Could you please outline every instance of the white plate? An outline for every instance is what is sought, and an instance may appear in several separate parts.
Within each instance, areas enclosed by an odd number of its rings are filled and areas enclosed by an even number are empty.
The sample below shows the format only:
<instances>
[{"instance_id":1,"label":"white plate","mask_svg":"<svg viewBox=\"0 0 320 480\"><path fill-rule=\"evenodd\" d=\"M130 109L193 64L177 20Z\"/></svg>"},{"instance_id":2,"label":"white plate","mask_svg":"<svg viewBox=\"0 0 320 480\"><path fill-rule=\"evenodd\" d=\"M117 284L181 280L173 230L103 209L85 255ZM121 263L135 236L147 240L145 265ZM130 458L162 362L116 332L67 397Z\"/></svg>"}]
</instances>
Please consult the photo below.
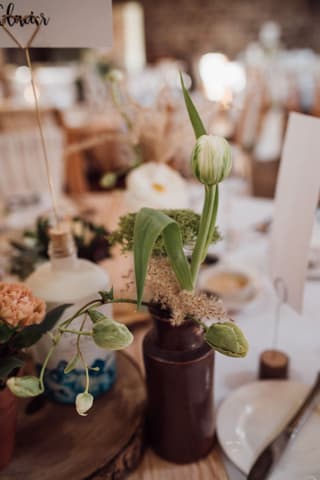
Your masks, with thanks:
<instances>
[{"instance_id":1,"label":"white plate","mask_svg":"<svg viewBox=\"0 0 320 480\"><path fill-rule=\"evenodd\" d=\"M247 475L257 456L287 422L304 399L310 387L300 383L291 381L261 381L245 385L232 393L222 404L217 414L217 433L219 441L225 453L230 459L243 473ZM320 480L320 410L319 405L312 413L295 438L289 445L268 480Z\"/></svg>"},{"instance_id":2,"label":"white plate","mask_svg":"<svg viewBox=\"0 0 320 480\"><path fill-rule=\"evenodd\" d=\"M221 264L203 268L199 277L199 288L211 291L208 283L209 278L214 276L222 272L230 272L245 275L249 281L248 285L233 295L220 296L226 309L229 313L233 313L241 311L245 308L251 306L255 303L261 292L261 287L256 275L247 269L237 265Z\"/></svg>"}]
</instances>

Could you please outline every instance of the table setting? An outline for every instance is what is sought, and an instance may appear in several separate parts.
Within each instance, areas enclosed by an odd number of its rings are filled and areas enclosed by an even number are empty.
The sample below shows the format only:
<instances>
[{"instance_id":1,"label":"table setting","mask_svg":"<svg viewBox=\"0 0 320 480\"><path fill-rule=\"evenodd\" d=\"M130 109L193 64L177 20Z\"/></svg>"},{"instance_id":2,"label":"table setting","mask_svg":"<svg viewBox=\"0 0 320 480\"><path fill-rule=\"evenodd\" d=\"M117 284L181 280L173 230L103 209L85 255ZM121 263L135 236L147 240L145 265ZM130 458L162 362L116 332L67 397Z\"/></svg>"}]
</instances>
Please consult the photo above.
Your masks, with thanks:
<instances>
[{"instance_id":1,"label":"table setting","mask_svg":"<svg viewBox=\"0 0 320 480\"><path fill-rule=\"evenodd\" d=\"M243 473L257 453L255 439L260 438L261 446L267 437L253 437L245 447L248 452L241 452L244 464L236 460L229 445L238 440L228 438L228 428L230 409L223 413L225 402L230 402L232 414L237 415L232 405L233 397L239 409L239 416L245 410L243 403L250 402L252 396L263 395L259 390L261 384L258 380L259 358L262 351L272 346L275 323L277 300L272 283L268 277L267 257L269 245L269 234L257 232L256 226L273 217L274 203L269 200L253 199L245 195L240 197L235 194L226 227L238 231L237 245L231 252L222 245L217 244L216 253L220 261L214 266L204 267L200 279L206 286L206 277L213 272L238 272L245 276L256 291L254 298L241 302L237 309L231 309L233 317L246 333L250 346L248 354L235 369L234 360L221 357L216 359L215 376L215 402L218 407L217 414L217 434L223 450L223 466L232 480L245 478ZM318 309L317 294L318 282L311 280L306 282L305 295L305 313L303 319L287 306L283 306L278 341L281 347L290 357L290 381L283 383L284 396L291 399L293 411L307 392L317 372L317 359L320 351L316 341L317 324L316 313ZM118 214L126 212L126 196L121 192L83 196L82 205L83 210L89 210L94 218L110 228L114 228ZM121 281L114 266L118 263L116 258L111 258L104 261L113 278L113 283L116 289ZM284 421L279 416L274 419L273 431L268 421L269 436L276 432L278 425ZM190 183L191 199L202 197L201 193L196 185ZM266 381L271 382L266 396L273 396L277 390L277 381ZM158 460L148 453L148 461L152 464L154 469L158 469ZM132 319L133 311L128 310L122 318ZM288 405L281 397L280 403L286 414ZM235 433L234 423L241 421L235 417L230 430ZM183 467L171 467L177 471L172 474L177 476ZM249 419L242 428L250 428L251 423ZM105 214L111 209L114 213L113 218ZM237 401L236 395L240 395L244 388L241 401ZM312 241L317 245L317 234ZM140 354L135 353L135 358L139 358ZM259 420L259 409L256 414ZM241 435L248 435L243 431ZM211 247L214 252L216 247ZM127 266L122 269L126 271ZM209 472L211 467L207 466ZM234 467L232 461L236 463Z\"/></svg>"},{"instance_id":2,"label":"table setting","mask_svg":"<svg viewBox=\"0 0 320 480\"><path fill-rule=\"evenodd\" d=\"M313 110L316 96L316 54L304 62L302 53L283 54L278 30L272 22L262 27L257 48L234 61L219 52L203 53L198 59L197 75L184 61L165 60L139 74L142 64L130 51L126 57L127 71L100 47L111 49L113 11L118 11L115 29L122 17L121 35L135 23L142 28L141 6L133 5L114 10L110 0L95 0L94 10L73 0L65 12L43 0L41 13L31 0L23 7L8 3L0 23L0 46L6 51L15 46L27 66L10 67L7 81L14 86L11 101L27 102L27 108L7 121L10 93L0 110L0 478L4 480L104 479L155 480L207 479L230 480L320 480L319 442L320 438L320 325L319 320L320 238L319 180L320 122ZM67 47L82 51L82 57L73 68L35 65L33 59L34 47L44 48L44 53ZM309 67L314 82L311 99L307 75L302 76L302 65ZM295 90L288 78L299 83L300 102L292 103ZM138 42L131 40L139 54L143 37L139 29ZM75 11L79 13L77 24L70 30ZM257 170L262 194L257 197ZM67 91L54 95L65 84ZM96 25L90 34L87 24Z\"/></svg>"}]
</instances>

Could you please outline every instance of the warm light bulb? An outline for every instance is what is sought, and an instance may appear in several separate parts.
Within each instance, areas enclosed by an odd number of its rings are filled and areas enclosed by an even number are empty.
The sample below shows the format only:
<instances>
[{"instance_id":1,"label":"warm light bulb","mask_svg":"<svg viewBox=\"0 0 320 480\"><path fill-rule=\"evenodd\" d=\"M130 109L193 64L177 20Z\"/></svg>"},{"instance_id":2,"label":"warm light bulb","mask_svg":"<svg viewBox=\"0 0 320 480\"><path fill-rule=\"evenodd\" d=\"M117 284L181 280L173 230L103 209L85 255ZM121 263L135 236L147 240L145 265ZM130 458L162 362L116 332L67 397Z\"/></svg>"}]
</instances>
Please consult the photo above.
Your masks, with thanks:
<instances>
[{"instance_id":1,"label":"warm light bulb","mask_svg":"<svg viewBox=\"0 0 320 480\"><path fill-rule=\"evenodd\" d=\"M199 69L201 80L202 80L206 96L211 100L221 102L224 104L231 102L234 94L241 92L245 87L246 79L243 67L238 62L230 62L228 58L222 53L207 53L201 57L199 64Z\"/></svg>"}]
</instances>

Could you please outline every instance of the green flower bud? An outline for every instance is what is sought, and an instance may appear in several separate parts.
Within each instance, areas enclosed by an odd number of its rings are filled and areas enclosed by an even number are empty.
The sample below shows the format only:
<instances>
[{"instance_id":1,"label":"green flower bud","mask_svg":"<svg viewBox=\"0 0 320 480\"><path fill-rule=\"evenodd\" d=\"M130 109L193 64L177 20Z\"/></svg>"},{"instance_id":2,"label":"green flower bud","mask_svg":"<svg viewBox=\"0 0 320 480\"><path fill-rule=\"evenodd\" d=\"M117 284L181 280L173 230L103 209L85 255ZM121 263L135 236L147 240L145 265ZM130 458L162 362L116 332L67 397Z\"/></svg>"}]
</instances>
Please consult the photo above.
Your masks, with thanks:
<instances>
[{"instance_id":1,"label":"green flower bud","mask_svg":"<svg viewBox=\"0 0 320 480\"><path fill-rule=\"evenodd\" d=\"M81 416L86 416L88 411L92 406L93 404L94 398L90 393L84 392L85 393L78 394L75 401L76 409L77 413Z\"/></svg>"},{"instance_id":2,"label":"green flower bud","mask_svg":"<svg viewBox=\"0 0 320 480\"><path fill-rule=\"evenodd\" d=\"M87 312L90 318L93 323L97 323L102 320L105 320L106 318L106 316L102 313L97 310L91 309Z\"/></svg>"},{"instance_id":3,"label":"green flower bud","mask_svg":"<svg viewBox=\"0 0 320 480\"><path fill-rule=\"evenodd\" d=\"M223 137L212 135L202 135L197 141L192 154L192 161L191 159L193 173L201 183L209 186L218 184L226 178L230 174L232 167L232 154L230 145Z\"/></svg>"},{"instance_id":4,"label":"green flower bud","mask_svg":"<svg viewBox=\"0 0 320 480\"><path fill-rule=\"evenodd\" d=\"M248 343L245 337L239 327L235 324L231 322L225 322L223 323L216 323L211 325L205 333L204 337L206 342L215 350L225 355L233 357L245 357L247 353L248 349Z\"/></svg>"},{"instance_id":5,"label":"green flower bud","mask_svg":"<svg viewBox=\"0 0 320 480\"><path fill-rule=\"evenodd\" d=\"M100 291L99 293L103 302L106 303L107 303L114 299L114 292L113 287L108 291Z\"/></svg>"},{"instance_id":6,"label":"green flower bud","mask_svg":"<svg viewBox=\"0 0 320 480\"><path fill-rule=\"evenodd\" d=\"M18 397L26 398L29 397L34 397L39 395L43 393L43 389L40 384L39 378L32 376L27 376L23 377L12 377L7 380L6 384L9 389L12 393Z\"/></svg>"},{"instance_id":7,"label":"green flower bud","mask_svg":"<svg viewBox=\"0 0 320 480\"><path fill-rule=\"evenodd\" d=\"M104 319L98 322L99 323L94 324L92 332L94 341L99 347L111 350L117 350L125 348L131 344L133 340L133 336L126 326L122 324L107 318Z\"/></svg>"}]
</instances>

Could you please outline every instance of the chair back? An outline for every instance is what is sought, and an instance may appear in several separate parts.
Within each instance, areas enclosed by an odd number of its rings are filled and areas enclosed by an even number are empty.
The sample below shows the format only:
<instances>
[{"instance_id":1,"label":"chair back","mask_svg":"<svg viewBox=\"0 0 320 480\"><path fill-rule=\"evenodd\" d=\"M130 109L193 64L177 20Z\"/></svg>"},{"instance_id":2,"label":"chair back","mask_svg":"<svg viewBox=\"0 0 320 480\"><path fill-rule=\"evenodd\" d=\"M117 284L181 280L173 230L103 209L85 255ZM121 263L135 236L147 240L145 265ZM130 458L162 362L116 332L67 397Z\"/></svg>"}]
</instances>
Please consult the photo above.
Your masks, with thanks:
<instances>
[{"instance_id":1,"label":"chair back","mask_svg":"<svg viewBox=\"0 0 320 480\"><path fill-rule=\"evenodd\" d=\"M48 192L48 183L45 164L39 131L37 127L32 127L28 129L26 128L16 131L11 130L0 132L0 197L7 199L11 197L26 197L34 195L41 197L44 194ZM65 177L64 152L65 143L63 131L58 127L54 125L48 125L44 127L44 132L53 181L57 194L61 194L63 190Z\"/></svg>"}]
</instances>

